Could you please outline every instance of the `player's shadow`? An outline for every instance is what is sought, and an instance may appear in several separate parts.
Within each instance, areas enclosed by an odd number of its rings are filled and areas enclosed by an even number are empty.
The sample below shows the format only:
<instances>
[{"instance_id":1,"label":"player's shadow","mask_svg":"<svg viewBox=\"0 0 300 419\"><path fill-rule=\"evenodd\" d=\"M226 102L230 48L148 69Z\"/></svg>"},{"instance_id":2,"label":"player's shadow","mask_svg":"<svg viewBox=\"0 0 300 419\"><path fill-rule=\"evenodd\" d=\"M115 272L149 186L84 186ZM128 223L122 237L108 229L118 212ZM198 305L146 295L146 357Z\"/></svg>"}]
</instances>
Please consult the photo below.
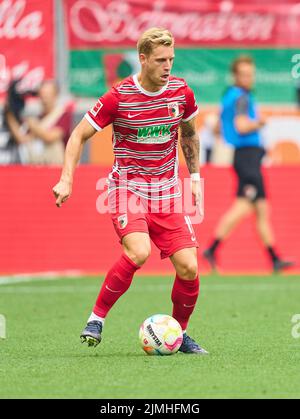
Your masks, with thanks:
<instances>
[{"instance_id":1,"label":"player's shadow","mask_svg":"<svg viewBox=\"0 0 300 419\"><path fill-rule=\"evenodd\" d=\"M73 354L69 356L72 358L88 358L95 357L112 359L113 358L139 358L143 357L147 359L150 357L146 354L142 353L126 353L118 352L106 353L96 352L98 353Z\"/></svg>"},{"instance_id":2,"label":"player's shadow","mask_svg":"<svg viewBox=\"0 0 300 419\"><path fill-rule=\"evenodd\" d=\"M64 355L60 357L62 358L66 358L70 359L71 358L80 359L95 358L110 359L119 358L134 359L134 358L138 359L145 358L143 359L148 359L153 358L151 359L164 358L169 358L172 356L150 356L145 353L142 350L140 353L134 352L114 352L108 353L99 351L97 352L92 353L91 350L93 348L84 348L87 350L83 353L73 353L69 355Z\"/></svg>"}]
</instances>

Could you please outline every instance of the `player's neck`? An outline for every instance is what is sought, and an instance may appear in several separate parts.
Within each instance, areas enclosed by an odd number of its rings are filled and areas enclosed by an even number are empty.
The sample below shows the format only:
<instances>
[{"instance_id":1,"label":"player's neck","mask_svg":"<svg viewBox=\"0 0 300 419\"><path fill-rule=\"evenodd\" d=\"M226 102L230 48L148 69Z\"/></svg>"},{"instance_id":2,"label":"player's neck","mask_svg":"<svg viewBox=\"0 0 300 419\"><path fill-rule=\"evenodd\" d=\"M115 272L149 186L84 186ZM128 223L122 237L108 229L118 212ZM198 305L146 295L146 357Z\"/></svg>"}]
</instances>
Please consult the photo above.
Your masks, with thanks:
<instances>
[{"instance_id":1,"label":"player's neck","mask_svg":"<svg viewBox=\"0 0 300 419\"><path fill-rule=\"evenodd\" d=\"M145 74L142 72L137 74L137 79L140 85L145 91L152 92L157 92L161 90L164 86L154 84L147 76L147 74Z\"/></svg>"}]
</instances>

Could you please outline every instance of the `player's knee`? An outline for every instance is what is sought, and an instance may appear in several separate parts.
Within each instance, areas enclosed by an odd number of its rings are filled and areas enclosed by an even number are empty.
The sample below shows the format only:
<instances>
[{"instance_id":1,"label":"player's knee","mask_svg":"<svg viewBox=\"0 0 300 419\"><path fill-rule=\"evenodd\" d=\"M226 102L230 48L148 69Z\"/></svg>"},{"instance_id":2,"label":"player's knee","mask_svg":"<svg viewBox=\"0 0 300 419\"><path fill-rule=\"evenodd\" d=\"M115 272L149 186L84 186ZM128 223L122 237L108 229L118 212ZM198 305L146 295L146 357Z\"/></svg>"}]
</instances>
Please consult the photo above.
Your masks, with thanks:
<instances>
[{"instance_id":1,"label":"player's knee","mask_svg":"<svg viewBox=\"0 0 300 419\"><path fill-rule=\"evenodd\" d=\"M128 257L136 263L137 265L142 266L146 261L150 255L151 251L151 249L146 246L144 247L137 248L135 249L131 249L126 251Z\"/></svg>"},{"instance_id":2,"label":"player's knee","mask_svg":"<svg viewBox=\"0 0 300 419\"><path fill-rule=\"evenodd\" d=\"M194 280L196 277L198 273L198 265L196 260L192 260L194 261L188 261L182 264L181 265L177 270L179 272L177 272L181 279L192 280Z\"/></svg>"}]
</instances>

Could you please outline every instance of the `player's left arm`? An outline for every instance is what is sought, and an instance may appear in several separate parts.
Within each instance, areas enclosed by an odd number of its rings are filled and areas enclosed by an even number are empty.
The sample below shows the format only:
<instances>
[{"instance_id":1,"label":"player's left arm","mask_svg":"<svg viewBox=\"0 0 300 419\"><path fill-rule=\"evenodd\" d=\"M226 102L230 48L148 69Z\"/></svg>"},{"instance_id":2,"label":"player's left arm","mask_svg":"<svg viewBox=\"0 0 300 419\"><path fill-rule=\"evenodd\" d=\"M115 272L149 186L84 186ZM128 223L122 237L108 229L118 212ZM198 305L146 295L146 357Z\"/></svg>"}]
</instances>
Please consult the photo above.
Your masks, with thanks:
<instances>
[{"instance_id":1,"label":"player's left arm","mask_svg":"<svg viewBox=\"0 0 300 419\"><path fill-rule=\"evenodd\" d=\"M195 173L199 173L199 151L200 147L199 142L199 138L196 131L196 119L195 117L190 120L185 122L182 121L180 125L181 131L181 145L187 166L190 174Z\"/></svg>"},{"instance_id":2,"label":"player's left arm","mask_svg":"<svg viewBox=\"0 0 300 419\"><path fill-rule=\"evenodd\" d=\"M200 177L200 165L199 160L200 144L196 129L196 117L184 122L182 121L180 125L181 131L181 146L185 159L192 181L192 192L195 198L195 202L197 206L201 209L202 201L202 197Z\"/></svg>"}]
</instances>

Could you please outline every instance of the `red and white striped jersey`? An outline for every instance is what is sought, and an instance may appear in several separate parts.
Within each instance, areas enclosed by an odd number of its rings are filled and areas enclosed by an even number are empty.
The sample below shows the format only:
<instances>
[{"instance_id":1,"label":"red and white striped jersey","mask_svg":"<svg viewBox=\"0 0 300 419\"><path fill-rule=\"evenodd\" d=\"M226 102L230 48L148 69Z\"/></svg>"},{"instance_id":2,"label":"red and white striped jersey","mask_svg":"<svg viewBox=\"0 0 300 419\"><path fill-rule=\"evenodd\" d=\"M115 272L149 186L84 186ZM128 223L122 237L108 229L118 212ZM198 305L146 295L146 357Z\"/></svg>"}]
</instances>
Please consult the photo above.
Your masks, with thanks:
<instances>
[{"instance_id":1,"label":"red and white striped jersey","mask_svg":"<svg viewBox=\"0 0 300 419\"><path fill-rule=\"evenodd\" d=\"M125 79L100 98L92 109L86 113L85 117L94 128L99 131L109 124L113 123L113 148L115 159L113 167L109 177L109 191L121 188L125 188L146 199L157 200L175 198L181 194L178 184L178 129L181 121L185 122L191 119L197 114L198 110L193 91L187 85L183 79L171 76L168 82L160 91L154 92L145 91L138 82L137 75Z\"/></svg>"}]
</instances>

